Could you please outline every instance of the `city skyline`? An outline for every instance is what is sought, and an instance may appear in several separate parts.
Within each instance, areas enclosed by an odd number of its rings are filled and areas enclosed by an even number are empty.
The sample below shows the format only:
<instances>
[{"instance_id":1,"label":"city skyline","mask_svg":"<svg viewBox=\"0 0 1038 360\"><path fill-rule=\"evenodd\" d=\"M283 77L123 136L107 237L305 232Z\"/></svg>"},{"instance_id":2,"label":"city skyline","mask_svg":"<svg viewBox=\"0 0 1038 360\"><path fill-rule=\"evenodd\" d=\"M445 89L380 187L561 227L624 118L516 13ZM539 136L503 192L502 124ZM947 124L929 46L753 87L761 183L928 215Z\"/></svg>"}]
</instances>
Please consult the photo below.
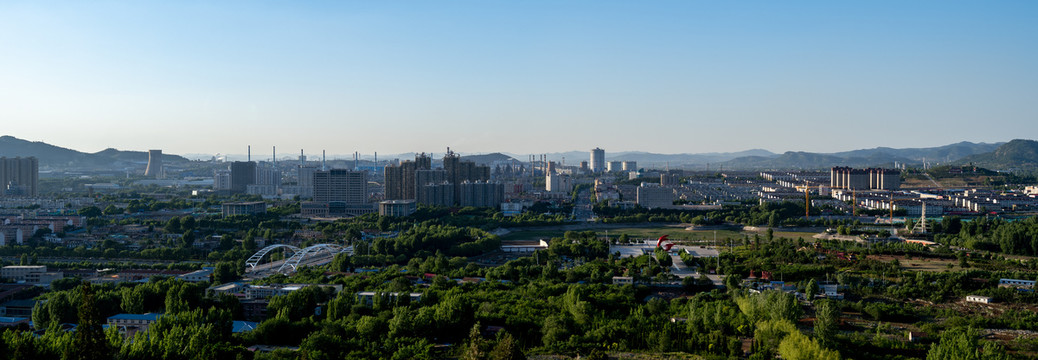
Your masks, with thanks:
<instances>
[{"instance_id":1,"label":"city skyline","mask_svg":"<svg viewBox=\"0 0 1038 360\"><path fill-rule=\"evenodd\" d=\"M397 154L449 147L468 153L538 154L603 148L609 153L641 151L665 154L732 152L748 150L834 152L881 146L898 148L938 146L962 141L999 143L1038 132L1038 112L1028 96L1037 90L1038 24L1031 21L1038 5L1024 1L991 4L873 2L866 4L833 4L824 2L713 4L688 2L626 3L618 2L430 3L386 4L352 3L265 4L237 2L211 3L0 3L0 84L0 114L8 135L94 153L109 147L139 151L162 149L166 154L240 154L251 143L254 155L276 146L288 155L299 149L332 154L373 153Z\"/></svg>"}]
</instances>

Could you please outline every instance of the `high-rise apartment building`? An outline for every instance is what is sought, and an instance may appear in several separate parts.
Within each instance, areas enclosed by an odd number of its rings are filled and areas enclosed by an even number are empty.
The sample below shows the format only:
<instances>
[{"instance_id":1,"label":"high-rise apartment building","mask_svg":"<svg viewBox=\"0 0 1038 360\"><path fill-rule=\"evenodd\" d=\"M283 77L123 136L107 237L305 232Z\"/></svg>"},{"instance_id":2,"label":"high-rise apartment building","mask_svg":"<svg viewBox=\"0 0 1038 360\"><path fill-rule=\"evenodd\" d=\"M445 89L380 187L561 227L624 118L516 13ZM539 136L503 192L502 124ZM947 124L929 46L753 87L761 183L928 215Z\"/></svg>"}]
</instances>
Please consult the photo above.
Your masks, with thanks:
<instances>
[{"instance_id":1,"label":"high-rise apartment building","mask_svg":"<svg viewBox=\"0 0 1038 360\"><path fill-rule=\"evenodd\" d=\"M19 197L38 197L38 183L39 169L37 157L29 157L23 158L19 157L13 158L0 157L0 197L4 196Z\"/></svg>"},{"instance_id":2,"label":"high-rise apartment building","mask_svg":"<svg viewBox=\"0 0 1038 360\"><path fill-rule=\"evenodd\" d=\"M461 161L460 156L449 150L443 159L444 169L446 171L447 181L454 185L454 192L453 196L456 202L461 200L461 187L462 183L467 182L489 181L490 177L490 168L486 166L482 166L470 161Z\"/></svg>"},{"instance_id":3,"label":"high-rise apartment building","mask_svg":"<svg viewBox=\"0 0 1038 360\"><path fill-rule=\"evenodd\" d=\"M466 181L458 186L460 196L456 199L460 206L484 207L498 207L504 200L504 187L501 183L479 181L473 182Z\"/></svg>"},{"instance_id":4,"label":"high-rise apartment building","mask_svg":"<svg viewBox=\"0 0 1038 360\"><path fill-rule=\"evenodd\" d=\"M835 189L840 189L861 190L866 189L889 190L899 190L901 183L900 177L901 173L896 169L883 169L879 168L857 169L846 167L831 167L830 186Z\"/></svg>"},{"instance_id":5,"label":"high-rise apartment building","mask_svg":"<svg viewBox=\"0 0 1038 360\"><path fill-rule=\"evenodd\" d=\"M563 193L567 193L572 191L573 185L570 176L561 174L548 173L546 177L546 191L550 192Z\"/></svg>"},{"instance_id":6,"label":"high-rise apartment building","mask_svg":"<svg viewBox=\"0 0 1038 360\"><path fill-rule=\"evenodd\" d=\"M304 198L313 198L313 185L314 173L318 170L317 166L303 165L299 165L297 171L297 184L299 187L299 195Z\"/></svg>"},{"instance_id":7,"label":"high-rise apartment building","mask_svg":"<svg viewBox=\"0 0 1038 360\"><path fill-rule=\"evenodd\" d=\"M231 174L230 170L225 169L221 170L214 170L214 182L213 186L214 190L231 190Z\"/></svg>"},{"instance_id":8,"label":"high-rise apartment building","mask_svg":"<svg viewBox=\"0 0 1038 360\"><path fill-rule=\"evenodd\" d=\"M313 177L314 201L326 203L333 202L342 202L349 205L358 205L367 203L367 173L363 171L354 171L342 169L330 169L332 170L314 172Z\"/></svg>"},{"instance_id":9,"label":"high-rise apartment building","mask_svg":"<svg viewBox=\"0 0 1038 360\"><path fill-rule=\"evenodd\" d=\"M231 177L231 186L230 190L235 193L245 193L250 185L256 184L256 163L251 161L241 162L243 161L235 161L230 165Z\"/></svg>"},{"instance_id":10,"label":"high-rise apartment building","mask_svg":"<svg viewBox=\"0 0 1038 360\"><path fill-rule=\"evenodd\" d=\"M387 166L385 169L385 199L390 200L409 200L416 199L416 172L420 170L431 170L431 158L424 153L416 154L415 161L405 161L397 166Z\"/></svg>"},{"instance_id":11,"label":"high-rise apartment building","mask_svg":"<svg viewBox=\"0 0 1038 360\"><path fill-rule=\"evenodd\" d=\"M606 166L605 159L605 152L603 149L597 148L591 150L590 155L590 168L592 172L599 173L604 171Z\"/></svg>"}]
</instances>

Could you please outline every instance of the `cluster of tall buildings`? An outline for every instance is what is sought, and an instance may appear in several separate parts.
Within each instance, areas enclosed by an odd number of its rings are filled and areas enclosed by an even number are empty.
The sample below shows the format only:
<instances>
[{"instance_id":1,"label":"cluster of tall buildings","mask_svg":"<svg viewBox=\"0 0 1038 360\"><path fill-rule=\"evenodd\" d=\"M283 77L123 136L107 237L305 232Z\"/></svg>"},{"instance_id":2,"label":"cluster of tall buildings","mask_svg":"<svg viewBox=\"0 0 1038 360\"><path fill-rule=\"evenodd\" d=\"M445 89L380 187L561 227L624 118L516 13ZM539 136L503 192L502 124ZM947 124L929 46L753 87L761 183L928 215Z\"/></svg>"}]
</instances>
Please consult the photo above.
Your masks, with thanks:
<instances>
[{"instance_id":1,"label":"cluster of tall buildings","mask_svg":"<svg viewBox=\"0 0 1038 360\"><path fill-rule=\"evenodd\" d=\"M581 170L595 173L629 171L636 171L638 170L636 161L605 161L605 150L596 147L590 151L590 166L589 169L585 162L581 162Z\"/></svg>"},{"instance_id":2,"label":"cluster of tall buildings","mask_svg":"<svg viewBox=\"0 0 1038 360\"><path fill-rule=\"evenodd\" d=\"M33 157L28 157L24 158L18 157L12 158L0 157L0 197L38 197L38 185L39 167L37 158Z\"/></svg>"},{"instance_id":3,"label":"cluster of tall buildings","mask_svg":"<svg viewBox=\"0 0 1038 360\"><path fill-rule=\"evenodd\" d=\"M432 169L432 158L424 153L416 155L415 161L405 161L396 166L390 166L385 168L385 200L414 200L419 204L441 206L456 206L497 207L504 199L504 188L502 184L490 181L490 167L476 164L470 161L462 161L459 155L449 150L443 159L443 168Z\"/></svg>"},{"instance_id":4,"label":"cluster of tall buildings","mask_svg":"<svg viewBox=\"0 0 1038 360\"><path fill-rule=\"evenodd\" d=\"M900 174L900 170L894 169L871 168L863 169L856 169L848 167L832 167L830 174L830 186L834 189L863 190L899 190L901 185Z\"/></svg>"}]
</instances>

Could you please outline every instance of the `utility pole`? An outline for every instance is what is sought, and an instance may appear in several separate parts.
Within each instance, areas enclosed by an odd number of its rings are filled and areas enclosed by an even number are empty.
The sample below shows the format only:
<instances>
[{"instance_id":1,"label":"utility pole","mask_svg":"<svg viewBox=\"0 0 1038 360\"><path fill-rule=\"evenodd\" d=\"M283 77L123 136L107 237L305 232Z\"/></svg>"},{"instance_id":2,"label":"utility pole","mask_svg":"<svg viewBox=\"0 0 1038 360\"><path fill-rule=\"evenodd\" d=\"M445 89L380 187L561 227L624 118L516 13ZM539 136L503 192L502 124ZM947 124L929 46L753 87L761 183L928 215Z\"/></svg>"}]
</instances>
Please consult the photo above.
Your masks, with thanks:
<instances>
[{"instance_id":1,"label":"utility pole","mask_svg":"<svg viewBox=\"0 0 1038 360\"><path fill-rule=\"evenodd\" d=\"M810 206L809 185L805 185L805 219L809 220Z\"/></svg>"},{"instance_id":2,"label":"utility pole","mask_svg":"<svg viewBox=\"0 0 1038 360\"><path fill-rule=\"evenodd\" d=\"M720 251L720 247L717 241L716 232L716 230L713 231L715 246L717 246L718 251L717 254L717 270L716 272L719 276L720 272L720 257L721 253Z\"/></svg>"}]
</instances>

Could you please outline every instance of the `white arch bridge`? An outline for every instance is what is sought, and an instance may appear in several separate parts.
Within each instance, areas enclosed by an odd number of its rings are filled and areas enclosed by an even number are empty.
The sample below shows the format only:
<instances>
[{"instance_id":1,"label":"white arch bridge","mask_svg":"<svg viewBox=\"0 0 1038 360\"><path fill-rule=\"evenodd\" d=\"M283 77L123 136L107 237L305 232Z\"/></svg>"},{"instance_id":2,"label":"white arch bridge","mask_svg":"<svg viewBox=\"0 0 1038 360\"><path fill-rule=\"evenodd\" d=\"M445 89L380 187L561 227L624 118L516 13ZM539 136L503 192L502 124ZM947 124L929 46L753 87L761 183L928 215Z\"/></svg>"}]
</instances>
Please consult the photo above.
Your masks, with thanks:
<instances>
[{"instance_id":1,"label":"white arch bridge","mask_svg":"<svg viewBox=\"0 0 1038 360\"><path fill-rule=\"evenodd\" d=\"M319 244L301 248L295 246L282 244L276 244L265 247L254 254L245 262L245 272L252 277L264 277L275 273L288 274L295 272L300 265L321 265L330 262L336 254L341 253L353 254L353 247L330 244ZM268 254L278 249L291 254L284 259L272 262L260 263Z\"/></svg>"}]
</instances>

